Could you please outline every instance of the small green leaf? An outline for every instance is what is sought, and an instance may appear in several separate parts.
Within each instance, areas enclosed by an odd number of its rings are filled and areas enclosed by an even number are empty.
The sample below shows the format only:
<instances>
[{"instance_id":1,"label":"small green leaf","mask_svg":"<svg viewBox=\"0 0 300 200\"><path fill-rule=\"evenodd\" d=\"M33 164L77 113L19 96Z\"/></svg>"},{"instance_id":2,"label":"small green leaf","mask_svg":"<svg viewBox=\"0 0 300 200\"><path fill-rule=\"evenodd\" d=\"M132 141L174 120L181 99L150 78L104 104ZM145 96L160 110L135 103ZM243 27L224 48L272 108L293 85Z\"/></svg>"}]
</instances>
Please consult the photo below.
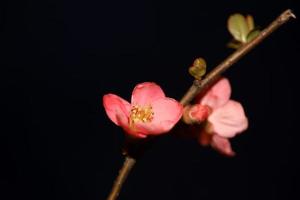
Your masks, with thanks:
<instances>
[{"instance_id":1,"label":"small green leaf","mask_svg":"<svg viewBox=\"0 0 300 200\"><path fill-rule=\"evenodd\" d=\"M247 39L247 34L248 36L249 30L248 25L245 17L242 15L238 13L231 15L228 19L228 29L229 31L236 40L241 42L246 43Z\"/></svg>"},{"instance_id":2,"label":"small green leaf","mask_svg":"<svg viewBox=\"0 0 300 200\"><path fill-rule=\"evenodd\" d=\"M238 41L233 39L233 40L228 43L227 42L227 47L230 48L234 49L238 49L243 43L242 43Z\"/></svg>"},{"instance_id":3,"label":"small green leaf","mask_svg":"<svg viewBox=\"0 0 300 200\"><path fill-rule=\"evenodd\" d=\"M206 63L204 59L202 58L199 58L195 59L195 60L193 64L189 69L189 73L196 79L200 80L203 75L205 75L206 71Z\"/></svg>"},{"instance_id":4,"label":"small green leaf","mask_svg":"<svg viewBox=\"0 0 300 200\"><path fill-rule=\"evenodd\" d=\"M251 31L247 36L247 42L249 42L256 38L260 33L261 31L257 29L255 29Z\"/></svg>"}]
</instances>

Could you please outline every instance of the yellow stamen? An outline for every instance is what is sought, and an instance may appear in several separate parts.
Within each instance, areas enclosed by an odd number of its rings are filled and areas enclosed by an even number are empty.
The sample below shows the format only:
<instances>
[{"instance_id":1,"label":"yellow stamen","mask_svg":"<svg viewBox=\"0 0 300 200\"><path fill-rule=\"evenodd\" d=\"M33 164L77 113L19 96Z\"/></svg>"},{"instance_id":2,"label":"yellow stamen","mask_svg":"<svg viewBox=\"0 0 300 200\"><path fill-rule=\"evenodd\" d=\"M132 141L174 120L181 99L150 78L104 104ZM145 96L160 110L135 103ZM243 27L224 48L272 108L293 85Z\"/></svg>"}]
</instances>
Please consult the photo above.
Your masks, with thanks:
<instances>
[{"instance_id":1,"label":"yellow stamen","mask_svg":"<svg viewBox=\"0 0 300 200\"><path fill-rule=\"evenodd\" d=\"M140 122L147 123L152 121L153 120L153 116L154 114L152 110L152 106L147 106L143 107L136 105L134 107L133 105L131 109L129 123L131 127L133 127L135 123Z\"/></svg>"}]
</instances>

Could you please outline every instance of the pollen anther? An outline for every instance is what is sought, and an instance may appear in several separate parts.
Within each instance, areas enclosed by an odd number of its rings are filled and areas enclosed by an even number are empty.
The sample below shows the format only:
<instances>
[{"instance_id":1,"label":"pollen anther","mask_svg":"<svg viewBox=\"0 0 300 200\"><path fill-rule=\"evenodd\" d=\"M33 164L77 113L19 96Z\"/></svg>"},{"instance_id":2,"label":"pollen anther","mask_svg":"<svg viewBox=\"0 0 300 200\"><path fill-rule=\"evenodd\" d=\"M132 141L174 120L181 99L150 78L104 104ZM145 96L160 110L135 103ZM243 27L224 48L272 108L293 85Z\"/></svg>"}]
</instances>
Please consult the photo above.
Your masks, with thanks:
<instances>
[{"instance_id":1,"label":"pollen anther","mask_svg":"<svg viewBox=\"0 0 300 200\"><path fill-rule=\"evenodd\" d=\"M152 106L148 106L142 107L138 105L134 105L136 106L132 106L130 114L130 124L131 126L135 124L134 123L140 122L147 123L152 121L153 120L154 112L152 110Z\"/></svg>"}]
</instances>

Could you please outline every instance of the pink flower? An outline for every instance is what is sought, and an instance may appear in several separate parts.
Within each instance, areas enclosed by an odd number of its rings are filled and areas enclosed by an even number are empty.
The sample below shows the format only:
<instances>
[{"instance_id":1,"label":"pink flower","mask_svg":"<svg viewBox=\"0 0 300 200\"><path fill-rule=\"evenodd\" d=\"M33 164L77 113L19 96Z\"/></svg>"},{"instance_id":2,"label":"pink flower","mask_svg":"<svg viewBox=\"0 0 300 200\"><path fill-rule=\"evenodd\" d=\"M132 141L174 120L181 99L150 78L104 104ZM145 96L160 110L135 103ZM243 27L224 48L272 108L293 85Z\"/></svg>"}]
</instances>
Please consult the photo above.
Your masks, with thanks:
<instances>
[{"instance_id":1,"label":"pink flower","mask_svg":"<svg viewBox=\"0 0 300 200\"><path fill-rule=\"evenodd\" d=\"M167 98L161 88L157 84L149 82L145 82L137 85L133 90L131 100L131 104L120 97L116 95L112 94L108 94L104 95L103 100L103 104L106 112L108 116L116 125L120 126L129 134L135 137L144 138L148 135L157 135L165 133L169 131L178 122L182 115L182 111L183 109L181 104L175 100L171 98Z\"/></svg>"},{"instance_id":2,"label":"pink flower","mask_svg":"<svg viewBox=\"0 0 300 200\"><path fill-rule=\"evenodd\" d=\"M222 78L202 96L199 96L197 99L198 104L191 107L188 113L191 120L202 122L208 120L203 130L199 136L199 143L203 145L210 145L217 150L222 153L229 156L233 156L235 154L232 149L229 140L231 138L245 130L248 126L248 121L245 115L242 105L238 102L231 100L230 101L231 89L228 79Z\"/></svg>"}]
</instances>

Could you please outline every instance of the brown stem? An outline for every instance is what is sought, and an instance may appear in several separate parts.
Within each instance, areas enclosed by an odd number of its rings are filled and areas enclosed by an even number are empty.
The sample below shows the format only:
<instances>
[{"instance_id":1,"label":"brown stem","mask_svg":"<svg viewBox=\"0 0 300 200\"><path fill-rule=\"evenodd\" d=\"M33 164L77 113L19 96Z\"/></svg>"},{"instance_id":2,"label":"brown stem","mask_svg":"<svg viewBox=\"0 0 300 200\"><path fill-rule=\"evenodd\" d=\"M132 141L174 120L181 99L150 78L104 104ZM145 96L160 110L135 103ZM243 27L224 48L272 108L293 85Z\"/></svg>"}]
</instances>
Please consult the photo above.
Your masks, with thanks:
<instances>
[{"instance_id":1,"label":"brown stem","mask_svg":"<svg viewBox=\"0 0 300 200\"><path fill-rule=\"evenodd\" d=\"M123 165L119 172L118 176L115 181L109 196L108 196L107 200L113 200L117 199L118 196L123 184L127 177L129 173L133 167L136 162L136 160L135 159L128 156L127 155L124 161Z\"/></svg>"},{"instance_id":2,"label":"brown stem","mask_svg":"<svg viewBox=\"0 0 300 200\"><path fill-rule=\"evenodd\" d=\"M197 94L214 82L220 75L252 49L261 42L269 35L282 25L287 22L291 17L296 18L294 14L293 14L291 10L286 10L277 18L266 28L254 39L250 42L244 45L237 50L216 67L209 73L206 76L203 80L199 81L200 80L195 80L192 85L183 97L180 102L184 106L189 104ZM110 194L106 200L115 200L118 196L123 184L132 168L136 162L134 158L127 156L122 167L119 172L119 174L115 181Z\"/></svg>"},{"instance_id":3,"label":"brown stem","mask_svg":"<svg viewBox=\"0 0 300 200\"><path fill-rule=\"evenodd\" d=\"M219 76L235 63L246 54L265 39L268 36L291 18L296 18L295 16L290 9L289 9L285 11L278 17L266 28L254 39L252 41L245 44L238 49L232 54L217 66L209 73L206 75L204 79L200 81L198 80L194 80L193 84L189 89L185 95L183 97L180 102L184 106L190 103L194 98L194 97L216 80Z\"/></svg>"}]
</instances>

